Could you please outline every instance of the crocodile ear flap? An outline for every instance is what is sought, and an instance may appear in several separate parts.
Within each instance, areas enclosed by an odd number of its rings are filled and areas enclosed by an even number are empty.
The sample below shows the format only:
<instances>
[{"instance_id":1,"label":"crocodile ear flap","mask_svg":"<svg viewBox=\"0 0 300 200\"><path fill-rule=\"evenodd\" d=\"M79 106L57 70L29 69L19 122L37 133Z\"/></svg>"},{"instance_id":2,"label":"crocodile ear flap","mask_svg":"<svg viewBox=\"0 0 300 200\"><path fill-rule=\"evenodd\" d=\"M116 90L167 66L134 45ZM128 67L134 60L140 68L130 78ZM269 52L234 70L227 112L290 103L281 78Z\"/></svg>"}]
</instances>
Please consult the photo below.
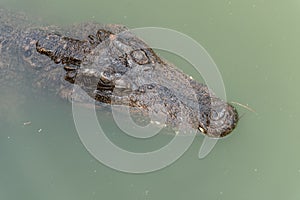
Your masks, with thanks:
<instances>
[{"instance_id":1,"label":"crocodile ear flap","mask_svg":"<svg viewBox=\"0 0 300 200\"><path fill-rule=\"evenodd\" d=\"M113 33L109 31L103 29L99 29L96 34L96 36L99 41L100 42L101 42L107 39L112 35L113 35Z\"/></svg>"}]
</instances>

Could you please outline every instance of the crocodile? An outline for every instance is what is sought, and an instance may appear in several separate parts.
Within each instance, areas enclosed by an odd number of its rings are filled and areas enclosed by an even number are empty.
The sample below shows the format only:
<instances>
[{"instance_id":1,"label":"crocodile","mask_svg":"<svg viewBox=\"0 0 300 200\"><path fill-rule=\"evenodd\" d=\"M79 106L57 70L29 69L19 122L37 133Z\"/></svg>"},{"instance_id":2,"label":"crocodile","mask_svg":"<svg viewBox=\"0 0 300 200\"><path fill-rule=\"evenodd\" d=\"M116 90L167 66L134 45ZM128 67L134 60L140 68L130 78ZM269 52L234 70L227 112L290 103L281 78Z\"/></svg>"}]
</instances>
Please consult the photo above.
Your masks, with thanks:
<instances>
[{"instance_id":1,"label":"crocodile","mask_svg":"<svg viewBox=\"0 0 300 200\"><path fill-rule=\"evenodd\" d=\"M33 88L46 91L51 94L55 94L62 98L71 100L74 96L73 86L77 85L92 99L99 104L120 105L127 106L134 112L162 114L165 118L165 125L175 128L184 123L206 135L213 138L224 137L233 131L237 124L239 117L235 107L219 98L204 84L196 81L167 61L160 57L142 40L135 35L125 26L114 24L100 24L92 22L83 23L66 27L51 26L34 23L23 14L10 12L0 8L0 84L4 85L13 80L23 84L29 84ZM85 95L82 100L86 99Z\"/></svg>"}]
</instances>

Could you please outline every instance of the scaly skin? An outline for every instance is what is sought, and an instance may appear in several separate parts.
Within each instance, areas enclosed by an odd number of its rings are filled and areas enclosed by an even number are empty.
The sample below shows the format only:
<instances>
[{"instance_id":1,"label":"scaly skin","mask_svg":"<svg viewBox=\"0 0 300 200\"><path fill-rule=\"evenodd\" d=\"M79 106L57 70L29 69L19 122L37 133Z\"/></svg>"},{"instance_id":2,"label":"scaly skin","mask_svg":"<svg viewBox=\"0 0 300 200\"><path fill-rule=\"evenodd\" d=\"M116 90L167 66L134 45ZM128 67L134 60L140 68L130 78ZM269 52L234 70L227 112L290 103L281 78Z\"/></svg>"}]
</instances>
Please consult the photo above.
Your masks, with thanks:
<instances>
[{"instance_id":1,"label":"scaly skin","mask_svg":"<svg viewBox=\"0 0 300 200\"><path fill-rule=\"evenodd\" d=\"M63 29L55 27L41 27L27 23L23 16L8 13L0 9L0 23L1 77L8 77L20 81L29 79L34 87L46 89L68 99L72 96L72 85L75 84L81 87L87 94L98 102L110 104L127 105L135 110L144 114L151 113L166 115L166 124L175 128L183 124L198 129L203 133L211 137L223 137L229 134L236 126L238 119L238 115L235 108L217 97L204 85L195 81L166 61L157 56L155 52L146 44L129 31L126 27L119 25L102 25L91 23L86 23ZM5 84L5 78L0 82Z\"/></svg>"}]
</instances>

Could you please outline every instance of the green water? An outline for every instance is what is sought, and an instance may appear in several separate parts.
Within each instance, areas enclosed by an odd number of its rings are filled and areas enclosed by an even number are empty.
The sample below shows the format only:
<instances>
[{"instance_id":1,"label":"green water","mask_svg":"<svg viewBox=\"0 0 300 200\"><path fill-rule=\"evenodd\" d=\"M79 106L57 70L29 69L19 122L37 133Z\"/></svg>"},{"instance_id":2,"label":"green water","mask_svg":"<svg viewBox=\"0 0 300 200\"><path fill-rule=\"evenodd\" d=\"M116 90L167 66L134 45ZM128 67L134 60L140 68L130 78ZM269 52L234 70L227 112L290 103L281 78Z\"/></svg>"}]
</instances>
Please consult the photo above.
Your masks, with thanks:
<instances>
[{"instance_id":1,"label":"green water","mask_svg":"<svg viewBox=\"0 0 300 200\"><path fill-rule=\"evenodd\" d=\"M130 27L156 26L175 29L192 37L204 46L218 66L225 83L228 100L249 104L258 114L239 108L240 113L245 113L232 136L218 142L212 152L204 160L199 160L197 156L203 137L197 137L187 152L177 161L167 168L152 173L136 175L119 172L106 167L91 156L80 142L73 122L71 105L55 98L41 99L29 95L19 100L12 100L20 95L16 90L1 92L1 107L6 108L0 115L0 200L67 199L77 200L96 199L171 199L250 199L284 199L295 200L300 198L300 146L299 123L300 99L299 88L300 41L299 36L300 2L290 0L284 1L258 0L240 1L236 0L226 1L215 0L209 1L139 1L135 0L115 1L91 1L57 0L53 1L33 0L0 0L0 6L24 11L54 24L67 24L91 20L107 23L116 23L125 24ZM121 142L125 139L130 147L135 145L142 149L143 145L118 136L112 136L114 140ZM175 59L171 61L178 65L182 62ZM23 126L26 121L31 121L31 125Z\"/></svg>"}]
</instances>

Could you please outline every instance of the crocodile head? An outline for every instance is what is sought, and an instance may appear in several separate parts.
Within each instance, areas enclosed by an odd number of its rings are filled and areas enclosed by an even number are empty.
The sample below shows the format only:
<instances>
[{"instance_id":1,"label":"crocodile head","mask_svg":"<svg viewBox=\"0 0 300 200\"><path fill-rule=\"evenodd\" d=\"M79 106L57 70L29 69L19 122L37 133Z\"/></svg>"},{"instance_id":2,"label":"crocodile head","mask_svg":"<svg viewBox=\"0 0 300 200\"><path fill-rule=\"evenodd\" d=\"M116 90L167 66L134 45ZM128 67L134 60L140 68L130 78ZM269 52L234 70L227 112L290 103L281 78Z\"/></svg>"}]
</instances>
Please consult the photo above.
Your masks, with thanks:
<instances>
[{"instance_id":1,"label":"crocodile head","mask_svg":"<svg viewBox=\"0 0 300 200\"><path fill-rule=\"evenodd\" d=\"M207 86L192 80L186 75L167 62L159 58L149 46L130 32L126 31L116 34L111 31L101 29L94 35L90 35L86 40L82 41L57 35L48 36L37 42L37 51L49 57L57 63L63 63L66 73L65 80L73 84L77 84L91 97L97 101L106 103L126 105L137 108L147 112L159 112L167 114L167 123L177 127L181 120L179 116L181 112L188 116L188 123L193 127L198 129L207 136L217 138L226 136L236 127L238 120L238 113L234 107L220 99L210 92Z\"/></svg>"}]
</instances>

